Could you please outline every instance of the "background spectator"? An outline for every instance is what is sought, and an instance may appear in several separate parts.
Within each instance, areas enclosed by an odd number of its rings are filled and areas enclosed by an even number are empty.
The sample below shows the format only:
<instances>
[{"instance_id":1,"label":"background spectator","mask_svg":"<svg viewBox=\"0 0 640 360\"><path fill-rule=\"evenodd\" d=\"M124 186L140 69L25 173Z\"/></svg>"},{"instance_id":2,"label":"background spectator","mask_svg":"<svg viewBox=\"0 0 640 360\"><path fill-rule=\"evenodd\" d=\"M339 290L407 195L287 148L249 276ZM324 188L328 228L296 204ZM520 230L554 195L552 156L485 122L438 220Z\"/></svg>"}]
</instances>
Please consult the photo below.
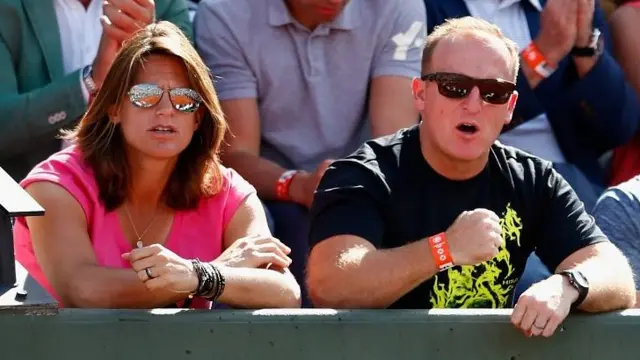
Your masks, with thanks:
<instances>
[{"instance_id":1,"label":"background spectator","mask_svg":"<svg viewBox=\"0 0 640 360\"><path fill-rule=\"evenodd\" d=\"M77 143L53 155L34 169L21 184L47 211L43 217L20 218L15 225L16 258L40 284L52 293L65 307L146 308L172 306L206 308L215 300L237 307L299 307L300 290L289 270L288 248L270 236L262 206L253 188L235 172L221 166L217 155L227 128L208 71L189 41L177 27L167 22L159 22L136 34L119 52L95 100L73 135Z\"/></svg>"},{"instance_id":2,"label":"background spectator","mask_svg":"<svg viewBox=\"0 0 640 360\"><path fill-rule=\"evenodd\" d=\"M417 123L418 115L411 102L410 80L419 75L421 47L425 32L425 14L422 0L381 0L359 1L331 0L206 0L201 2L194 23L197 46L213 73L221 104L230 126L229 147L223 154L225 164L235 169L255 186L274 219L276 236L292 248L292 270L299 281L303 280L308 247L308 209L318 182L331 160L348 155L371 136L380 136Z\"/></svg>"},{"instance_id":3,"label":"background spectator","mask_svg":"<svg viewBox=\"0 0 640 360\"><path fill-rule=\"evenodd\" d=\"M32 167L62 147L61 141L55 137L61 128L73 125L86 110L89 98L94 92L94 87L99 87L122 41L133 32L157 18L173 22L190 36L191 28L184 0L109 0L104 2L99 0L0 0L0 87L0 166L17 180L22 179Z\"/></svg>"},{"instance_id":4,"label":"background spectator","mask_svg":"<svg viewBox=\"0 0 640 360\"><path fill-rule=\"evenodd\" d=\"M629 260L630 264L636 275L635 282L637 293L636 307L640 307L640 267L640 176L636 176L624 182L605 191L597 203L593 210L593 215L598 225L613 243L618 246Z\"/></svg>"}]
</instances>

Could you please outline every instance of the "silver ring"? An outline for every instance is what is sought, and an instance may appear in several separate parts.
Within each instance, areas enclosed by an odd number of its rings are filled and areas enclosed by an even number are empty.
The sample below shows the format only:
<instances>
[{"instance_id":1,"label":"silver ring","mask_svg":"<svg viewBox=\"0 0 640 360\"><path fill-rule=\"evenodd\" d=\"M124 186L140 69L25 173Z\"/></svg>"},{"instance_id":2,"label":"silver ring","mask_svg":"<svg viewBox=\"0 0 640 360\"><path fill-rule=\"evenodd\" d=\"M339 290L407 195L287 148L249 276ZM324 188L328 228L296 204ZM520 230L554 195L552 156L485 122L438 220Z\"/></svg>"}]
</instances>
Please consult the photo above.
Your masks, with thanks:
<instances>
[{"instance_id":1,"label":"silver ring","mask_svg":"<svg viewBox=\"0 0 640 360\"><path fill-rule=\"evenodd\" d=\"M543 330L545 329L546 325L541 327L534 323L533 326L534 327L538 329Z\"/></svg>"},{"instance_id":2,"label":"silver ring","mask_svg":"<svg viewBox=\"0 0 640 360\"><path fill-rule=\"evenodd\" d=\"M154 278L151 273L151 269L149 268L145 268L145 271L146 275L150 278L148 279L152 279Z\"/></svg>"}]
</instances>

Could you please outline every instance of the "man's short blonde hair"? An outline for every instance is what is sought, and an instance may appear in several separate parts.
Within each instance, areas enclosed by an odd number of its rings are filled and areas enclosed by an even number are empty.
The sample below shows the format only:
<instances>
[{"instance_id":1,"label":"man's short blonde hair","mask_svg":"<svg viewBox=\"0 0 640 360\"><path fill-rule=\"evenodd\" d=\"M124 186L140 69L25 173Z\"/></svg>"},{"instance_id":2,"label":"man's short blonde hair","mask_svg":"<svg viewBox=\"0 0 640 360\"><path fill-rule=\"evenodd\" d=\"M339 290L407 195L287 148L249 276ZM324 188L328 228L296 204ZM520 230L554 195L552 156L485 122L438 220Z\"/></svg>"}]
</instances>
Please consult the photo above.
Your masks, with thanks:
<instances>
[{"instance_id":1,"label":"man's short blonde hair","mask_svg":"<svg viewBox=\"0 0 640 360\"><path fill-rule=\"evenodd\" d=\"M442 24L435 27L433 31L428 35L426 39L422 57L422 70L424 74L429 67L434 50L441 39L467 34L474 35L488 35L502 41L508 50L511 58L511 68L514 81L516 80L520 64L518 47L514 41L505 36L499 27L482 19L469 16L460 18L448 19Z\"/></svg>"}]
</instances>

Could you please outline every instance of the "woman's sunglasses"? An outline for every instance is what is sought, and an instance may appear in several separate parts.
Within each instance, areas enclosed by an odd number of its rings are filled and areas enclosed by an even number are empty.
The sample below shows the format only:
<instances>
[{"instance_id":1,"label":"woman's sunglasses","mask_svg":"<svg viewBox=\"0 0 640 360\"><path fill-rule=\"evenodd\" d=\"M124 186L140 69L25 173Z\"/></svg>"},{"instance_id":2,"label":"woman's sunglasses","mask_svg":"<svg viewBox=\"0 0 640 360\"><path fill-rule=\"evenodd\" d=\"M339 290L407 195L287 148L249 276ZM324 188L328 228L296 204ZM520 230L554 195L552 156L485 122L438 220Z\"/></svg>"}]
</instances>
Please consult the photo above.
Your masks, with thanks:
<instances>
[{"instance_id":1,"label":"woman's sunglasses","mask_svg":"<svg viewBox=\"0 0 640 360\"><path fill-rule=\"evenodd\" d=\"M506 104L516 87L515 83L500 79L477 79L462 74L439 72L422 75L421 78L424 81L433 81L437 83L440 94L448 98L455 99L460 99L468 96L474 87L478 87L482 99L486 102L492 104L499 105Z\"/></svg>"},{"instance_id":2,"label":"woman's sunglasses","mask_svg":"<svg viewBox=\"0 0 640 360\"><path fill-rule=\"evenodd\" d=\"M164 95L165 91L169 93L169 99L175 109L181 112L190 113L195 112L199 107L202 101L201 96L195 90L188 88L181 88L163 89L154 84L137 84L132 87L127 94L132 104L141 108L149 108L158 104Z\"/></svg>"}]
</instances>

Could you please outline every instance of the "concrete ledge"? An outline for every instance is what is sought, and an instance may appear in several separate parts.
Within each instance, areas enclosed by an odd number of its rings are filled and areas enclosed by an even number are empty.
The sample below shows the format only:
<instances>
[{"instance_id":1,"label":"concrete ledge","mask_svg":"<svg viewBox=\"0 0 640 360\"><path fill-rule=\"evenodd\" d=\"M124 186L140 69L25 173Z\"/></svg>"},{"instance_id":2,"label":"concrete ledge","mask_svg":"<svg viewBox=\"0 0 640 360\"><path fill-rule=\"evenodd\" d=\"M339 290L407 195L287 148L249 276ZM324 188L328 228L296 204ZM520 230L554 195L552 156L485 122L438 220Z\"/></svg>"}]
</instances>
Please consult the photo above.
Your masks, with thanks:
<instances>
[{"instance_id":1,"label":"concrete ledge","mask_svg":"<svg viewBox=\"0 0 640 360\"><path fill-rule=\"evenodd\" d=\"M147 311L125 310L81 310L61 309L58 314L49 316L0 314L0 353L2 359L154 359L364 359L492 359L608 359L638 359L640 351L640 310L598 315L573 315L563 324L563 330L551 338L526 338L509 323L510 310L443 310L421 311L396 310L374 311L298 310L219 311L210 312L161 309Z\"/></svg>"}]
</instances>

